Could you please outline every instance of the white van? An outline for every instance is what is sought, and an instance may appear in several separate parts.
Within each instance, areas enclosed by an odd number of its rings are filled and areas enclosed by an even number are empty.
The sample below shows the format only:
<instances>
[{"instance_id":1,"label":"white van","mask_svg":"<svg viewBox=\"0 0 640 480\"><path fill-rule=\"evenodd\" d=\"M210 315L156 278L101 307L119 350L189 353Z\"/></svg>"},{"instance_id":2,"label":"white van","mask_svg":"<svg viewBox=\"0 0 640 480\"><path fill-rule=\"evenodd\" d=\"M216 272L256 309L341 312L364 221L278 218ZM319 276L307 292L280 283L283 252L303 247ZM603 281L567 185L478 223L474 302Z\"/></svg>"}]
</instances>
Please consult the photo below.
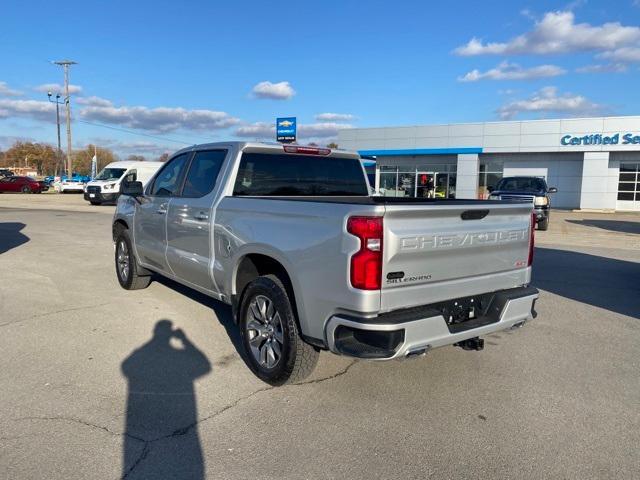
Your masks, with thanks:
<instances>
[{"instance_id":1,"label":"white van","mask_svg":"<svg viewBox=\"0 0 640 480\"><path fill-rule=\"evenodd\" d=\"M120 194L120 189L121 183L126 177L128 182L135 181L141 181L145 186L164 163L162 162L140 161L120 161L113 162L104 167L96 177L86 185L84 199L88 201L93 205L98 205L104 203L112 203L116 202Z\"/></svg>"}]
</instances>

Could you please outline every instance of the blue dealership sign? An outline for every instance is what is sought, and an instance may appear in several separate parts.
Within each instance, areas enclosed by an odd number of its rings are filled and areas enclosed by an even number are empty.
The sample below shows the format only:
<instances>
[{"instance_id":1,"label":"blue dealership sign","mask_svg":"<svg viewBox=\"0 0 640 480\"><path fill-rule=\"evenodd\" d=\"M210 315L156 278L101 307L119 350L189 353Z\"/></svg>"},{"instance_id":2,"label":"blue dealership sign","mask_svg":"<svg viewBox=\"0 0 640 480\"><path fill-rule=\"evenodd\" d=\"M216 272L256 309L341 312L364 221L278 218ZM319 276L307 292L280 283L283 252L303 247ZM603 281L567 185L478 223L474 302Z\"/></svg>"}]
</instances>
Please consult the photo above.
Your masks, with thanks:
<instances>
[{"instance_id":1,"label":"blue dealership sign","mask_svg":"<svg viewBox=\"0 0 640 480\"><path fill-rule=\"evenodd\" d=\"M278 142L289 143L296 141L297 125L296 117L286 117L282 118L276 118L276 136Z\"/></svg>"}]
</instances>

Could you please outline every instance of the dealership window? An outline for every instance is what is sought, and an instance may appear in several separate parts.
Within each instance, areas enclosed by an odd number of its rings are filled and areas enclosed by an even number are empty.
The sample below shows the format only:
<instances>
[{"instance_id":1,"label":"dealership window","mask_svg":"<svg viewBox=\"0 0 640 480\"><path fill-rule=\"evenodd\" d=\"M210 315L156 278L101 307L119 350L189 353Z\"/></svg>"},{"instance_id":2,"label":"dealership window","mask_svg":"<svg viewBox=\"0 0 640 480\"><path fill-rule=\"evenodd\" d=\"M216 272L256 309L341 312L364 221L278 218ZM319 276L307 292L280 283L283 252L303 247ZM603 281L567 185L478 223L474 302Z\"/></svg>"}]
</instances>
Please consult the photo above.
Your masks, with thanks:
<instances>
[{"instance_id":1,"label":"dealership window","mask_svg":"<svg viewBox=\"0 0 640 480\"><path fill-rule=\"evenodd\" d=\"M384 196L407 197L448 198L455 198L456 184L456 164L427 164L426 165L394 166L383 165L379 166L379 179L378 192Z\"/></svg>"},{"instance_id":2,"label":"dealership window","mask_svg":"<svg viewBox=\"0 0 640 480\"><path fill-rule=\"evenodd\" d=\"M621 163L620 168L619 175L618 194L617 199L620 201L640 201L640 163Z\"/></svg>"},{"instance_id":3,"label":"dealership window","mask_svg":"<svg viewBox=\"0 0 640 480\"><path fill-rule=\"evenodd\" d=\"M488 161L482 162L481 160L479 167L478 192L478 198L487 198L489 193L487 189L489 187L495 187L500 179L503 177L503 171L504 165L502 161Z\"/></svg>"}]
</instances>

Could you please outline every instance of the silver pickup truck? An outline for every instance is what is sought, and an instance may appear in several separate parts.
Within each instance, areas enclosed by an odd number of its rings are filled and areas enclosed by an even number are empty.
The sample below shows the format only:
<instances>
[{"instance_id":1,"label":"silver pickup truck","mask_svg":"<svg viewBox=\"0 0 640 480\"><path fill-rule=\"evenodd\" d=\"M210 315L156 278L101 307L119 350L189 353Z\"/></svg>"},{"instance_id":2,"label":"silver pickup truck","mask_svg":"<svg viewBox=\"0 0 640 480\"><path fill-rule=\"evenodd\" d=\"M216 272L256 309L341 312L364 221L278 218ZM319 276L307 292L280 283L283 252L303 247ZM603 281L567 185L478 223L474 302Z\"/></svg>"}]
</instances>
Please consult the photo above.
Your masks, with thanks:
<instances>
[{"instance_id":1,"label":"silver pickup truck","mask_svg":"<svg viewBox=\"0 0 640 480\"><path fill-rule=\"evenodd\" d=\"M144 188L138 181L124 184L113 221L116 272L121 287L132 290L147 287L153 274L162 275L231 305L241 333L246 362L258 377L274 385L301 380L314 369L320 350L360 358L384 360L421 355L436 347L454 344L470 351L483 349L481 335L520 326L535 316L534 306L539 291L529 286L533 251L532 206L527 202L399 198L371 196L365 172L357 153L293 145L229 142L194 146L177 152Z\"/></svg>"}]
</instances>

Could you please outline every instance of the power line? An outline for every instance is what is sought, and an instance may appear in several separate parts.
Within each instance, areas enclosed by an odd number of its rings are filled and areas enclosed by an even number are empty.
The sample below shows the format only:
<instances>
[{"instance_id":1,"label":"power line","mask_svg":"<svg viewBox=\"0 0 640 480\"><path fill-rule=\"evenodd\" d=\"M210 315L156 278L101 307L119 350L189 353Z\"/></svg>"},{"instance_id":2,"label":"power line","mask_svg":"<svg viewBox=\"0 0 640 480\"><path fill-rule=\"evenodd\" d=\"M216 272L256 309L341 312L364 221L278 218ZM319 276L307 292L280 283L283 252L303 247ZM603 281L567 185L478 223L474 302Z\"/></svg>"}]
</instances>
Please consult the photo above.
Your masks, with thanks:
<instances>
[{"instance_id":1,"label":"power line","mask_svg":"<svg viewBox=\"0 0 640 480\"><path fill-rule=\"evenodd\" d=\"M152 138L158 140L166 141L188 145L194 145L194 142L187 142L180 140L149 134L139 132L122 128L88 121L84 120L77 120L78 122L94 126L96 126L113 130L131 134L134 135L147 137ZM201 141L209 142L209 139L206 140L202 138Z\"/></svg>"}]
</instances>

